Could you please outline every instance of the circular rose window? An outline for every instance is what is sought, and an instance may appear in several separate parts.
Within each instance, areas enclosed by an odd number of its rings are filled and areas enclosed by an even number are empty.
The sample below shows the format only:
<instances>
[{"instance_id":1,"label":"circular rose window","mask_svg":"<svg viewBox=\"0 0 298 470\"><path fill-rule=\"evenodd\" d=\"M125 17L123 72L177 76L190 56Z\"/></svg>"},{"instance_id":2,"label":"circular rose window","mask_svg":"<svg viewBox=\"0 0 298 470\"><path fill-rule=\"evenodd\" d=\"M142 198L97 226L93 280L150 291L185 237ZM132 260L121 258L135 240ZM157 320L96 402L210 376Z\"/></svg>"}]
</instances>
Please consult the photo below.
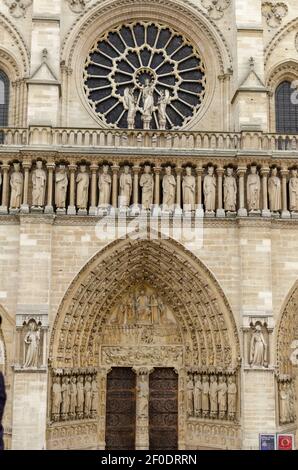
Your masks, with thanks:
<instances>
[{"instance_id":1,"label":"circular rose window","mask_svg":"<svg viewBox=\"0 0 298 470\"><path fill-rule=\"evenodd\" d=\"M84 71L84 88L89 104L104 123L114 128L159 129L178 129L183 126L196 114L202 103L206 87L205 68L199 53L189 41L178 33L164 26L158 24L139 22L121 26L103 35L92 48L86 60Z\"/></svg>"}]
</instances>

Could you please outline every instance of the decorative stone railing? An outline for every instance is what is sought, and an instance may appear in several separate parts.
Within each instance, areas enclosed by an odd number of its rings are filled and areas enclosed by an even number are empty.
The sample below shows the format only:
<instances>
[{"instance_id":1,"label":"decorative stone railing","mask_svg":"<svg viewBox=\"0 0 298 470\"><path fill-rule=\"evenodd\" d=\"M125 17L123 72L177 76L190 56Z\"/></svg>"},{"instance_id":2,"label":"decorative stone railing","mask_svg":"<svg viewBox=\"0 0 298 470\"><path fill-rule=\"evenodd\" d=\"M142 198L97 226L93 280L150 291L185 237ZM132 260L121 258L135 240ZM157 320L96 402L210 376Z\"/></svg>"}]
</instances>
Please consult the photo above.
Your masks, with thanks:
<instances>
[{"instance_id":1,"label":"decorative stone railing","mask_svg":"<svg viewBox=\"0 0 298 470\"><path fill-rule=\"evenodd\" d=\"M0 147L13 146L21 147L26 146L67 147L121 149L122 148L152 148L177 150L181 149L196 150L220 150L239 151L252 150L256 152L263 151L298 151L298 135L266 133L256 131L250 132L246 131L238 132L211 132L171 131L117 130L103 129L55 128L43 126L31 126L27 128L0 128Z\"/></svg>"}]
</instances>

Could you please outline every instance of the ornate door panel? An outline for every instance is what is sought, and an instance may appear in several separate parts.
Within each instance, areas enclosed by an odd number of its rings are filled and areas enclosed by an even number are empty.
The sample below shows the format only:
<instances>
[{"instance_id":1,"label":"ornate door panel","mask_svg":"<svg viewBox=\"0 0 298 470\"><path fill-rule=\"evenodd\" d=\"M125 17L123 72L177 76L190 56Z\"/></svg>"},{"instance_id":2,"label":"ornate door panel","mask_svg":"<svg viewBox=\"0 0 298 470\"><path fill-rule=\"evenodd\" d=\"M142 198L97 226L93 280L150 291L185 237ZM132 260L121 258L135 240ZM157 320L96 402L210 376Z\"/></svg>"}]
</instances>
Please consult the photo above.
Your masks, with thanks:
<instances>
[{"instance_id":1,"label":"ornate door panel","mask_svg":"<svg viewBox=\"0 0 298 470\"><path fill-rule=\"evenodd\" d=\"M129 368L116 367L107 375L107 392L106 415L106 450L128 450L135 449L136 398L136 377L134 372Z\"/></svg>"},{"instance_id":2,"label":"ornate door panel","mask_svg":"<svg viewBox=\"0 0 298 470\"><path fill-rule=\"evenodd\" d=\"M174 450L178 448L178 377L174 370L170 368L156 368L149 378L149 448L155 450Z\"/></svg>"}]
</instances>

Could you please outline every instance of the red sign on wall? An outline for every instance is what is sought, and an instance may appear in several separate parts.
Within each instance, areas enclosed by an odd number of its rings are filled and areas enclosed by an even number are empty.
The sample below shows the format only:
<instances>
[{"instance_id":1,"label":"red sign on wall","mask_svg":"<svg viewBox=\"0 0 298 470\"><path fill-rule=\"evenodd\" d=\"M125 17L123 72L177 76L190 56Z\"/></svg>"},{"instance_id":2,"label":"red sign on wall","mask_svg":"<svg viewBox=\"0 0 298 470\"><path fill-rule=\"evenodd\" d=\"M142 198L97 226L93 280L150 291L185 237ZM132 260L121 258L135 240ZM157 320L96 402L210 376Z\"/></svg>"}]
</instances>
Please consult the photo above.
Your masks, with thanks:
<instances>
[{"instance_id":1,"label":"red sign on wall","mask_svg":"<svg viewBox=\"0 0 298 470\"><path fill-rule=\"evenodd\" d=\"M277 450L293 450L294 440L294 435L292 434L278 434L277 437Z\"/></svg>"}]
</instances>

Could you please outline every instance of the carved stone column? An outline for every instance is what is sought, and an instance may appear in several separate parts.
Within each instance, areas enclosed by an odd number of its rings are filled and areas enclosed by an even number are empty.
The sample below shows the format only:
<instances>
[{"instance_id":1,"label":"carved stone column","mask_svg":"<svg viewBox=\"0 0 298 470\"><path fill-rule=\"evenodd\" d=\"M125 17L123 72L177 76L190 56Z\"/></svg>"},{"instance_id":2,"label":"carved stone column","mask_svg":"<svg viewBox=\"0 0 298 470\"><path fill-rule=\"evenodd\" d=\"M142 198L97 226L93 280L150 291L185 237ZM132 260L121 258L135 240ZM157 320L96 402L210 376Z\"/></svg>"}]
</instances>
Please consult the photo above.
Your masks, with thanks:
<instances>
[{"instance_id":1,"label":"carved stone column","mask_svg":"<svg viewBox=\"0 0 298 470\"><path fill-rule=\"evenodd\" d=\"M135 450L144 450L149 449L149 374L154 369L142 368L134 368L137 375L136 386L136 433Z\"/></svg>"},{"instance_id":2,"label":"carved stone column","mask_svg":"<svg viewBox=\"0 0 298 470\"><path fill-rule=\"evenodd\" d=\"M55 164L53 163L47 163L46 165L48 173L47 176L47 203L45 209L45 213L50 214L54 213L53 212L53 173L55 168Z\"/></svg>"},{"instance_id":3,"label":"carved stone column","mask_svg":"<svg viewBox=\"0 0 298 470\"><path fill-rule=\"evenodd\" d=\"M132 169L133 173L133 204L132 213L135 215L139 213L140 211L138 204L139 204L139 175L140 169L139 165L134 165Z\"/></svg>"},{"instance_id":4,"label":"carved stone column","mask_svg":"<svg viewBox=\"0 0 298 470\"><path fill-rule=\"evenodd\" d=\"M99 395L98 412L98 449L104 450L106 446L105 439L105 432L106 428L105 424L106 420L106 403L107 399L106 395L107 391L107 375L110 369L100 368L98 372L97 378Z\"/></svg>"},{"instance_id":5,"label":"carved stone column","mask_svg":"<svg viewBox=\"0 0 298 470\"><path fill-rule=\"evenodd\" d=\"M161 167L159 166L155 166L153 170L155 174L154 196L154 202L153 215L157 216L158 215L160 214L160 179Z\"/></svg>"},{"instance_id":6,"label":"carved stone column","mask_svg":"<svg viewBox=\"0 0 298 470\"><path fill-rule=\"evenodd\" d=\"M0 208L0 214L7 214L8 212L8 174L10 167L11 166L7 164L3 164L2 167L2 181L3 179L2 186L2 202Z\"/></svg>"},{"instance_id":7,"label":"carved stone column","mask_svg":"<svg viewBox=\"0 0 298 470\"><path fill-rule=\"evenodd\" d=\"M196 187L196 206L197 204L196 211L196 216L200 217L204 217L204 213L202 201L202 179L203 169L201 165L201 164L196 167L197 182Z\"/></svg>"},{"instance_id":8,"label":"carved stone column","mask_svg":"<svg viewBox=\"0 0 298 470\"><path fill-rule=\"evenodd\" d=\"M24 171L24 177L23 196L23 201L20 210L21 213L29 213L28 197L29 183L29 171L31 167L31 163L29 162L23 162L22 167L23 165Z\"/></svg>"},{"instance_id":9,"label":"carved stone column","mask_svg":"<svg viewBox=\"0 0 298 470\"><path fill-rule=\"evenodd\" d=\"M112 168L112 205L115 210L118 206L118 178L119 166L117 165L113 165Z\"/></svg>"},{"instance_id":10,"label":"carved stone column","mask_svg":"<svg viewBox=\"0 0 298 470\"><path fill-rule=\"evenodd\" d=\"M67 210L67 214L70 215L76 215L75 198L75 172L77 167L76 164L71 164L67 167L69 168L70 176L70 194L69 205Z\"/></svg>"},{"instance_id":11,"label":"carved stone column","mask_svg":"<svg viewBox=\"0 0 298 470\"><path fill-rule=\"evenodd\" d=\"M98 165L93 163L90 167L91 173L91 205L89 209L89 215L96 215L97 213L96 197L97 193L97 175Z\"/></svg>"},{"instance_id":12,"label":"carved stone column","mask_svg":"<svg viewBox=\"0 0 298 470\"><path fill-rule=\"evenodd\" d=\"M268 208L268 185L267 183L268 179L268 175L270 171L271 170L267 167L263 167L261 168L262 186L263 199L262 216L265 217L271 217L271 213L269 209Z\"/></svg>"},{"instance_id":13,"label":"carved stone column","mask_svg":"<svg viewBox=\"0 0 298 470\"><path fill-rule=\"evenodd\" d=\"M223 208L223 180L224 168L220 167L216 169L217 177L217 191L218 199L217 204L216 217L225 217L225 212Z\"/></svg>"},{"instance_id":14,"label":"carved stone column","mask_svg":"<svg viewBox=\"0 0 298 470\"><path fill-rule=\"evenodd\" d=\"M175 211L175 215L178 215L182 213L181 204L181 180L182 168L180 167L176 167L176 198Z\"/></svg>"},{"instance_id":15,"label":"carved stone column","mask_svg":"<svg viewBox=\"0 0 298 470\"><path fill-rule=\"evenodd\" d=\"M186 387L186 369L175 369L175 372L178 373L178 427L179 431L178 436L178 450L182 450L186 448L186 435L187 431L186 426L186 405L185 401Z\"/></svg>"},{"instance_id":16,"label":"carved stone column","mask_svg":"<svg viewBox=\"0 0 298 470\"><path fill-rule=\"evenodd\" d=\"M281 172L282 180L282 212L281 217L284 218L290 218L290 212L288 211L287 196L287 181L288 169L284 168L282 168L280 174Z\"/></svg>"},{"instance_id":17,"label":"carved stone column","mask_svg":"<svg viewBox=\"0 0 298 470\"><path fill-rule=\"evenodd\" d=\"M237 173L239 180L239 203L238 216L242 217L247 216L247 210L245 207L245 201L244 182L244 177L246 173L247 169L246 167L238 167L237 172Z\"/></svg>"}]
</instances>

